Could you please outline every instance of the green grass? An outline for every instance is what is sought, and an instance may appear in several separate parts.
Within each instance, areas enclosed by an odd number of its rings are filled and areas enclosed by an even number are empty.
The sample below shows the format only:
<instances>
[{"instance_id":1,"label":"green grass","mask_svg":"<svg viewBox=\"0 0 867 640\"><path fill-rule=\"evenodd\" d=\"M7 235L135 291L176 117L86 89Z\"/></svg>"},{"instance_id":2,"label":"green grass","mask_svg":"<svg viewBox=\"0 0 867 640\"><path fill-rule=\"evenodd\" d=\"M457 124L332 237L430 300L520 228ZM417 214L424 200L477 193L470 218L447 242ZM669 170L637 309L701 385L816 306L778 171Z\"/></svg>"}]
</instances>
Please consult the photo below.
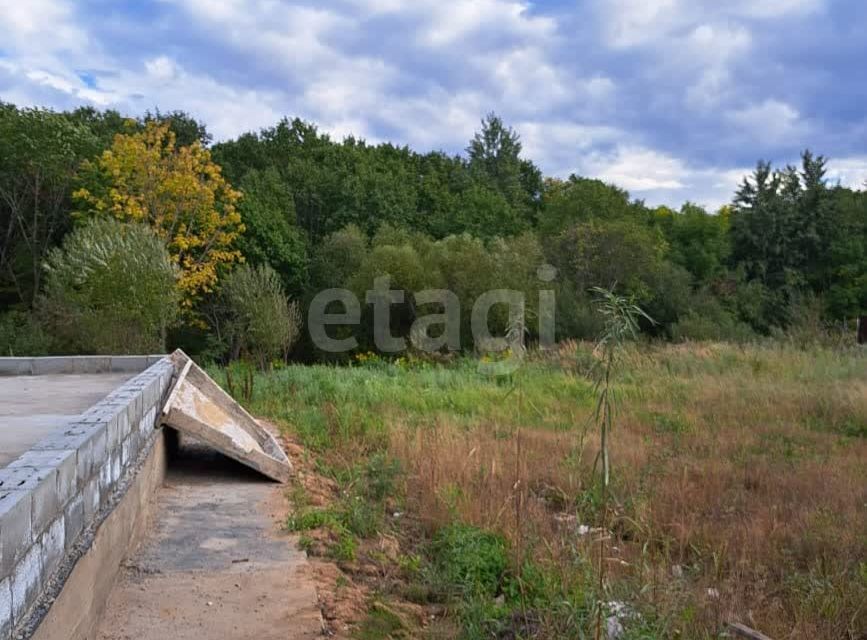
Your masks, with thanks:
<instances>
[{"instance_id":1,"label":"green grass","mask_svg":"<svg viewBox=\"0 0 867 640\"><path fill-rule=\"evenodd\" d=\"M614 426L614 487L621 516L613 545L622 547L629 566L614 573L603 598L627 601L639 614L627 624L626 638L717 637L725 611L757 607L757 623L767 634L830 639L844 636L866 619L867 581L863 577L867 544L856 532L866 530L867 444L867 359L863 352L814 348L802 350L774 345L735 346L714 344L685 347L634 347L625 355L617 388L621 409ZM256 376L247 408L282 425L308 449L320 472L337 481L342 496L328 507L312 508L299 496L289 528L302 532L325 527L334 534L329 556L345 562L356 558L363 541L384 532L399 534L401 523L388 512L398 504L426 523L422 538L412 540L394 569L405 581L389 595L421 603L446 601L465 637L590 637L597 598L592 551L583 538L567 537L544 510L525 513L518 532L511 495L523 491L523 507L544 496L547 507L592 525L599 514L598 486L589 482L595 447L586 430L594 401L590 349L579 344L576 351L531 358L511 378L485 376L472 358L445 365L379 361L348 367L294 365ZM406 630L396 623L387 607L372 608L357 638L400 637ZM395 453L395 434L405 443L416 434L426 434L415 457L402 459ZM708 585L724 593L724 608L707 600ZM755 593L737 592L744 583L761 585ZM682 579L669 577L674 564L684 566ZM516 448L518 432L530 452ZM523 478L514 490L513 467ZM530 455L523 467L514 459Z\"/></svg>"}]
</instances>

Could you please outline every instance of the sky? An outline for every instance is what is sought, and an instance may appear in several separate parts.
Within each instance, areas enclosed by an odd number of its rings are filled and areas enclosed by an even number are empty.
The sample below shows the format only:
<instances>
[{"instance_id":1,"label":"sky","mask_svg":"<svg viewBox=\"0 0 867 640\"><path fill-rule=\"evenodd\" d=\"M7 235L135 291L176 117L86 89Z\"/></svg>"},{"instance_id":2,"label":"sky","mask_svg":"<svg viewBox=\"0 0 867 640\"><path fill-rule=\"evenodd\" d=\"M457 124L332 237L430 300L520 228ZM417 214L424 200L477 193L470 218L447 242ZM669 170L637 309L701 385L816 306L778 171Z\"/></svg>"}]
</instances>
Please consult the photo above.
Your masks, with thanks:
<instances>
[{"instance_id":1,"label":"sky","mask_svg":"<svg viewBox=\"0 0 867 640\"><path fill-rule=\"evenodd\" d=\"M867 4L859 0L601 0L572 1L466 0L156 0L0 0L0 101L64 109L86 104L137 115L149 110L184 110L205 122L217 141L272 125L285 115L313 121L337 138L352 134L372 142L389 141L423 151L462 153L484 114L495 111L521 135L525 153L548 175L565 177L574 173L613 182L649 204L677 206L688 200L714 208L729 201L740 179L762 158L780 164L795 162L804 147L829 157L831 181L859 187L867 178Z\"/></svg>"}]
</instances>

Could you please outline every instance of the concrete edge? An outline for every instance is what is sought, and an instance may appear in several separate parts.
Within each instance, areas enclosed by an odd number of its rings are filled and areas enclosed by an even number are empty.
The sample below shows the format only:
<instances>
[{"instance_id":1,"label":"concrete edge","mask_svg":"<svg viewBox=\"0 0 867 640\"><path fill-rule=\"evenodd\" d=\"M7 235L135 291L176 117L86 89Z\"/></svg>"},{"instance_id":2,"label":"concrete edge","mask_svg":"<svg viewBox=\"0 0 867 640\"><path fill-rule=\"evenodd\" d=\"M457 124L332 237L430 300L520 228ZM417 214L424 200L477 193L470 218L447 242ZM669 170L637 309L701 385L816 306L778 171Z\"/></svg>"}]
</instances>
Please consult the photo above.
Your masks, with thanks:
<instances>
[{"instance_id":1,"label":"concrete edge","mask_svg":"<svg viewBox=\"0 0 867 640\"><path fill-rule=\"evenodd\" d=\"M174 374L174 366L168 358L160 357L155 363L111 392L62 431L48 436L0 472L0 640L8 640L32 632L47 609L45 603L63 582L61 574L73 564L82 551L80 543L85 533L109 513L128 485L128 478L135 474L140 459L152 450L157 435L163 399L168 393ZM121 366L132 366L132 362L124 361Z\"/></svg>"},{"instance_id":2,"label":"concrete edge","mask_svg":"<svg viewBox=\"0 0 867 640\"><path fill-rule=\"evenodd\" d=\"M0 357L0 376L42 375L55 374L125 373L135 373L142 372L167 356L163 355L125 355L123 356L60 356L38 357Z\"/></svg>"}]
</instances>

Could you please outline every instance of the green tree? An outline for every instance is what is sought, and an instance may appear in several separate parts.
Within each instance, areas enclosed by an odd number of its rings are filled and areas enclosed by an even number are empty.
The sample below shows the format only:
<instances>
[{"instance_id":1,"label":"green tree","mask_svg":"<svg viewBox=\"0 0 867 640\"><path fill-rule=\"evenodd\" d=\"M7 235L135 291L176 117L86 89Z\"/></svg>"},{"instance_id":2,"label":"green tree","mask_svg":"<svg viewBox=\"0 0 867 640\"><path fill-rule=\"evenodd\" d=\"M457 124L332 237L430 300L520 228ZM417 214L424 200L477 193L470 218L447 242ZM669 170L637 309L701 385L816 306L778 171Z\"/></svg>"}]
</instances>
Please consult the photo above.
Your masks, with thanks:
<instances>
[{"instance_id":1,"label":"green tree","mask_svg":"<svg viewBox=\"0 0 867 640\"><path fill-rule=\"evenodd\" d=\"M244 229L236 204L241 195L223 177L219 166L212 161L210 154L198 141L187 147L177 147L175 137L168 124L150 121L142 132L115 136L112 146L101 155L96 163L86 163L86 185L73 194L80 207L80 215L90 217L110 215L118 219L146 223L163 239L179 272L177 285L185 308L192 309L201 296L211 292L217 281L219 270L243 258L234 244Z\"/></svg>"},{"instance_id":2,"label":"green tree","mask_svg":"<svg viewBox=\"0 0 867 640\"><path fill-rule=\"evenodd\" d=\"M541 173L533 163L520 157L522 146L519 135L512 128L505 125L500 117L490 112L481 122L481 130L475 133L466 150L468 155L468 164L471 174L482 179L501 194L515 211L522 224L522 228L535 224L542 188L542 180ZM500 233L515 233L507 228Z\"/></svg>"},{"instance_id":3,"label":"green tree","mask_svg":"<svg viewBox=\"0 0 867 640\"><path fill-rule=\"evenodd\" d=\"M368 251L368 237L356 226L350 225L345 228L326 237L319 243L313 255L311 266L311 282L314 293L322 289L347 286L348 281L359 269Z\"/></svg>"},{"instance_id":4,"label":"green tree","mask_svg":"<svg viewBox=\"0 0 867 640\"><path fill-rule=\"evenodd\" d=\"M255 267L248 265L241 265L225 277L221 284L220 299L224 316L224 334L229 341L231 357L235 359L241 356L252 358L262 370L277 358L285 359L300 333L301 317L297 304L288 302L279 276L267 265Z\"/></svg>"},{"instance_id":5,"label":"green tree","mask_svg":"<svg viewBox=\"0 0 867 640\"><path fill-rule=\"evenodd\" d=\"M638 216L644 213L642 206L630 202L628 192L617 187L598 180L579 177L573 174L566 180L552 179L546 180L543 200L544 206L540 219L539 227L543 235L554 236L574 225L595 219L606 220L613 220Z\"/></svg>"},{"instance_id":6,"label":"green tree","mask_svg":"<svg viewBox=\"0 0 867 640\"><path fill-rule=\"evenodd\" d=\"M48 251L59 242L72 225L69 213L71 205L70 197L80 162L98 152L98 140L86 126L75 122L66 115L43 109L20 109L0 102L0 304L20 303L31 307L39 293L43 274L42 263Z\"/></svg>"},{"instance_id":7,"label":"green tree","mask_svg":"<svg viewBox=\"0 0 867 640\"><path fill-rule=\"evenodd\" d=\"M262 171L251 169L238 184L243 196L237 206L245 226L245 232L239 238L237 244L239 249L249 263L255 265L270 265L279 274L288 294L295 296L301 295L306 288L308 279L308 253L307 242L304 232L295 225L295 208L291 191L274 168L269 168Z\"/></svg>"},{"instance_id":8,"label":"green tree","mask_svg":"<svg viewBox=\"0 0 867 640\"><path fill-rule=\"evenodd\" d=\"M101 218L90 221L66 236L61 247L51 250L45 262L46 282L44 295L39 303L39 310L45 324L67 349L74 352L111 354L160 352L165 349L166 330L178 316L179 300L175 285L176 272L165 246L149 227L139 224L126 224L110 218Z\"/></svg>"},{"instance_id":9,"label":"green tree","mask_svg":"<svg viewBox=\"0 0 867 640\"><path fill-rule=\"evenodd\" d=\"M644 305L653 295L651 280L662 267L667 246L659 231L632 220L616 220L607 222L592 220L573 227L560 235L554 245L551 257L554 263L569 280L579 292L585 292L596 286L618 291L633 297Z\"/></svg>"},{"instance_id":10,"label":"green tree","mask_svg":"<svg viewBox=\"0 0 867 640\"><path fill-rule=\"evenodd\" d=\"M714 215L707 213L703 208L688 202L682 206L680 212L665 216L666 220L662 225L669 247L669 257L671 261L687 270L693 277L695 284L706 284L723 273L730 253L729 234L729 216L726 210Z\"/></svg>"}]
</instances>

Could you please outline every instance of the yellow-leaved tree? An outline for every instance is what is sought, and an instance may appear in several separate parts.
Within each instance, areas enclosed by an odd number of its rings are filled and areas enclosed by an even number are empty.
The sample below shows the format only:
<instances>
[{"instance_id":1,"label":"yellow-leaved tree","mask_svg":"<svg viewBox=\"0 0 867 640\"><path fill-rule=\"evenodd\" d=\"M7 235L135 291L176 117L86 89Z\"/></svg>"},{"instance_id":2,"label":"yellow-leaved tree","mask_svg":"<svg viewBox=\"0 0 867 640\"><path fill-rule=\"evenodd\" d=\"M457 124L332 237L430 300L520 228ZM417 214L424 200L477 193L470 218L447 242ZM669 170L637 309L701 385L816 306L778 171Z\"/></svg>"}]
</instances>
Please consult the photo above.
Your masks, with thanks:
<instances>
[{"instance_id":1,"label":"yellow-leaved tree","mask_svg":"<svg viewBox=\"0 0 867 640\"><path fill-rule=\"evenodd\" d=\"M85 216L111 215L120 220L149 224L166 244L172 261L179 267L177 284L184 308L190 309L201 295L213 290L220 266L243 260L240 251L233 246L244 229L236 204L241 196L222 175L220 167L212 161L209 151L196 142L189 146L178 147L168 123L152 121L141 131L116 135L111 146L95 161L84 166L85 185L73 194L80 207L78 214Z\"/></svg>"}]
</instances>

